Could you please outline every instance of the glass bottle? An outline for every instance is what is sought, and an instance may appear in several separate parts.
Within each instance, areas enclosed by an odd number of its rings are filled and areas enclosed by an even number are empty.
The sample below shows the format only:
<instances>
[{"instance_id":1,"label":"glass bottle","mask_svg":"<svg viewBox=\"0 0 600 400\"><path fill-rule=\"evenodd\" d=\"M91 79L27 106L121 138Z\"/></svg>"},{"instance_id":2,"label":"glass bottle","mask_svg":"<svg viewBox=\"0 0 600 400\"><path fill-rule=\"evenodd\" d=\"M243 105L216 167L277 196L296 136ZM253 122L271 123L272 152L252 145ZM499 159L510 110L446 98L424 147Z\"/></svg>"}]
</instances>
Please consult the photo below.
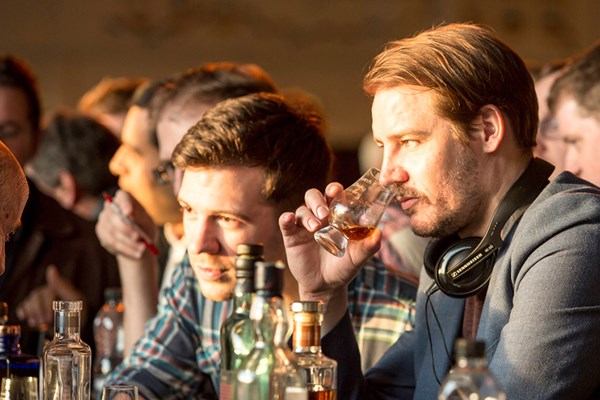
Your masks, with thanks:
<instances>
[{"instance_id":1,"label":"glass bottle","mask_svg":"<svg viewBox=\"0 0 600 400\"><path fill-rule=\"evenodd\" d=\"M306 371L308 394L309 400L335 400L337 391L337 362L323 354L321 350L321 326L323 319L323 312L324 306L322 302L312 301L298 301L291 304L294 324L293 335L293 349L298 361L298 365Z\"/></svg>"},{"instance_id":2,"label":"glass bottle","mask_svg":"<svg viewBox=\"0 0 600 400\"><path fill-rule=\"evenodd\" d=\"M124 342L124 330L123 321L124 309L122 301L122 293L121 288L113 287L104 290L105 303L94 317L93 332L96 352L95 352L92 372L94 389L92 395L96 399L101 399L104 383L109 373L123 360Z\"/></svg>"},{"instance_id":3,"label":"glass bottle","mask_svg":"<svg viewBox=\"0 0 600 400\"><path fill-rule=\"evenodd\" d=\"M0 368L1 386L0 399L18 398L36 399L39 387L38 382L40 370L40 359L32 355L24 354L21 349L20 342L21 329L19 325L10 325L6 324L8 320L8 307L6 303L0 303Z\"/></svg>"},{"instance_id":4,"label":"glass bottle","mask_svg":"<svg viewBox=\"0 0 600 400\"><path fill-rule=\"evenodd\" d=\"M242 362L236 374L235 389L236 400L300 400L307 399L306 379L304 371L298 366L294 355L286 344L289 330L284 302L281 293L283 285L283 271L285 267L284 263L257 262L255 273L255 294L251 307L250 316L254 324L256 337L254 347L250 353Z\"/></svg>"},{"instance_id":5,"label":"glass bottle","mask_svg":"<svg viewBox=\"0 0 600 400\"><path fill-rule=\"evenodd\" d=\"M220 330L221 351L220 400L231 400L233 396L233 381L235 371L239 368L242 361L253 349L255 336L254 329L250 316L250 308L254 292L254 282L255 262L263 260L263 246L258 244L239 244L236 249L235 274L236 280L233 297L233 309L231 314L223 323Z\"/></svg>"},{"instance_id":6,"label":"glass bottle","mask_svg":"<svg viewBox=\"0 0 600 400\"><path fill-rule=\"evenodd\" d=\"M91 384L91 349L80 337L80 316L83 305L82 301L53 301L54 317L54 338L43 349L43 372L44 376L43 391L45 400L90 400Z\"/></svg>"},{"instance_id":7,"label":"glass bottle","mask_svg":"<svg viewBox=\"0 0 600 400\"><path fill-rule=\"evenodd\" d=\"M445 400L482 399L489 400L506 400L505 394L499 386L487 366L487 360L485 352L485 342L460 338L455 341L455 350L456 366L452 368L443 381L438 394L438 400Z\"/></svg>"}]
</instances>

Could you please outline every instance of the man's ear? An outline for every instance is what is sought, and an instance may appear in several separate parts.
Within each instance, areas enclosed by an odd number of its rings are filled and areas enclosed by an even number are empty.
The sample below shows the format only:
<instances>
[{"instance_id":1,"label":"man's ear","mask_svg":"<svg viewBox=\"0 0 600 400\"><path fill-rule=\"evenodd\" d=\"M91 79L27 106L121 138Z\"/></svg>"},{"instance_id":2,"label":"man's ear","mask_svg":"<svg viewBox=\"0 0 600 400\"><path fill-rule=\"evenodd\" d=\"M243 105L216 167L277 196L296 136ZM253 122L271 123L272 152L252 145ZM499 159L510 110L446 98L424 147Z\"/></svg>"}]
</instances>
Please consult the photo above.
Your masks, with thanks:
<instances>
[{"instance_id":1,"label":"man's ear","mask_svg":"<svg viewBox=\"0 0 600 400\"><path fill-rule=\"evenodd\" d=\"M478 117L474 120L474 127L476 126L477 135L481 141L483 152L490 153L497 151L504 138L505 133L505 122L503 114L497 106L489 104L480 108Z\"/></svg>"},{"instance_id":2,"label":"man's ear","mask_svg":"<svg viewBox=\"0 0 600 400\"><path fill-rule=\"evenodd\" d=\"M59 185L54 189L57 201L65 208L69 210L73 208L78 199L77 187L77 183L75 178L69 171L65 170L61 170L59 173Z\"/></svg>"}]
</instances>

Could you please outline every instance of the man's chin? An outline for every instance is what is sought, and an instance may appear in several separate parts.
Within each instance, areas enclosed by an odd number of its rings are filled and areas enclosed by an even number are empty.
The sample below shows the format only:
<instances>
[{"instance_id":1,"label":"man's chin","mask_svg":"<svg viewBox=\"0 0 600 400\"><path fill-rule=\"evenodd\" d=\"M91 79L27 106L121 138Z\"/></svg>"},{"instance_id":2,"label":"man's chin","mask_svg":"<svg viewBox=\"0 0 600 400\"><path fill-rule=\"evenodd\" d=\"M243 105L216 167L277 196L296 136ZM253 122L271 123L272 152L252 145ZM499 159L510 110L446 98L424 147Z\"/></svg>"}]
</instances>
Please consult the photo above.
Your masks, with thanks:
<instances>
[{"instance_id":1,"label":"man's chin","mask_svg":"<svg viewBox=\"0 0 600 400\"><path fill-rule=\"evenodd\" d=\"M203 296L208 299L212 301L221 302L231 300L233 296L233 286L222 283L208 282L200 282L200 289Z\"/></svg>"}]
</instances>

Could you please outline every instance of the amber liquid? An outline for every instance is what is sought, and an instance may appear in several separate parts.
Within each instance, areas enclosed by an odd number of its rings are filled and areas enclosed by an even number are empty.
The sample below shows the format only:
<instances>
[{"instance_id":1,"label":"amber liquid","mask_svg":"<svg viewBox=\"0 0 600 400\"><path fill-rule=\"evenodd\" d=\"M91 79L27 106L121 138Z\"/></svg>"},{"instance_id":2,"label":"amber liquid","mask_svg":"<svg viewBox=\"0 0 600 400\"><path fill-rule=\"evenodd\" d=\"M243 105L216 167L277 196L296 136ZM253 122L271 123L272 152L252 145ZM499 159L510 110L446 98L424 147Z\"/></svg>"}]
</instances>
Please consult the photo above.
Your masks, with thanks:
<instances>
[{"instance_id":1,"label":"amber liquid","mask_svg":"<svg viewBox=\"0 0 600 400\"><path fill-rule=\"evenodd\" d=\"M311 391L308 392L308 400L336 400L336 389L328 389L330 390L319 391L315 392Z\"/></svg>"},{"instance_id":2,"label":"amber liquid","mask_svg":"<svg viewBox=\"0 0 600 400\"><path fill-rule=\"evenodd\" d=\"M340 230L343 234L345 236L350 240L361 240L365 238L371 234L375 230L375 226L370 225L368 226L358 226L342 227Z\"/></svg>"}]
</instances>

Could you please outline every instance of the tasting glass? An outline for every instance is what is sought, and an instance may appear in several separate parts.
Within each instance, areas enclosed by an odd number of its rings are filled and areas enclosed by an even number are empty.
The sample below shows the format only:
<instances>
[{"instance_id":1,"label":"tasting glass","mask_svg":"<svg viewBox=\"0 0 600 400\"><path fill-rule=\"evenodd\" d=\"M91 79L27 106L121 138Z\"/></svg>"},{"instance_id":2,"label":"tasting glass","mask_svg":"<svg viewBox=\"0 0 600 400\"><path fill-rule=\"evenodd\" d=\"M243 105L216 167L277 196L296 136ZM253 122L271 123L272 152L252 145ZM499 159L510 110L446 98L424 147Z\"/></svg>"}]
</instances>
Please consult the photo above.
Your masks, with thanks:
<instances>
[{"instance_id":1,"label":"tasting glass","mask_svg":"<svg viewBox=\"0 0 600 400\"><path fill-rule=\"evenodd\" d=\"M360 240L365 238L374 231L385 209L396 194L396 185L383 185L379 183L380 170L376 168L369 168L357 181L347 188L330 203L329 225L314 233L315 239L322 247L335 256L342 257L345 253L348 240Z\"/></svg>"},{"instance_id":2,"label":"tasting glass","mask_svg":"<svg viewBox=\"0 0 600 400\"><path fill-rule=\"evenodd\" d=\"M120 384L118 385L108 385L103 387L102 394L102 400L138 400L138 387L133 385L128 385Z\"/></svg>"}]
</instances>

